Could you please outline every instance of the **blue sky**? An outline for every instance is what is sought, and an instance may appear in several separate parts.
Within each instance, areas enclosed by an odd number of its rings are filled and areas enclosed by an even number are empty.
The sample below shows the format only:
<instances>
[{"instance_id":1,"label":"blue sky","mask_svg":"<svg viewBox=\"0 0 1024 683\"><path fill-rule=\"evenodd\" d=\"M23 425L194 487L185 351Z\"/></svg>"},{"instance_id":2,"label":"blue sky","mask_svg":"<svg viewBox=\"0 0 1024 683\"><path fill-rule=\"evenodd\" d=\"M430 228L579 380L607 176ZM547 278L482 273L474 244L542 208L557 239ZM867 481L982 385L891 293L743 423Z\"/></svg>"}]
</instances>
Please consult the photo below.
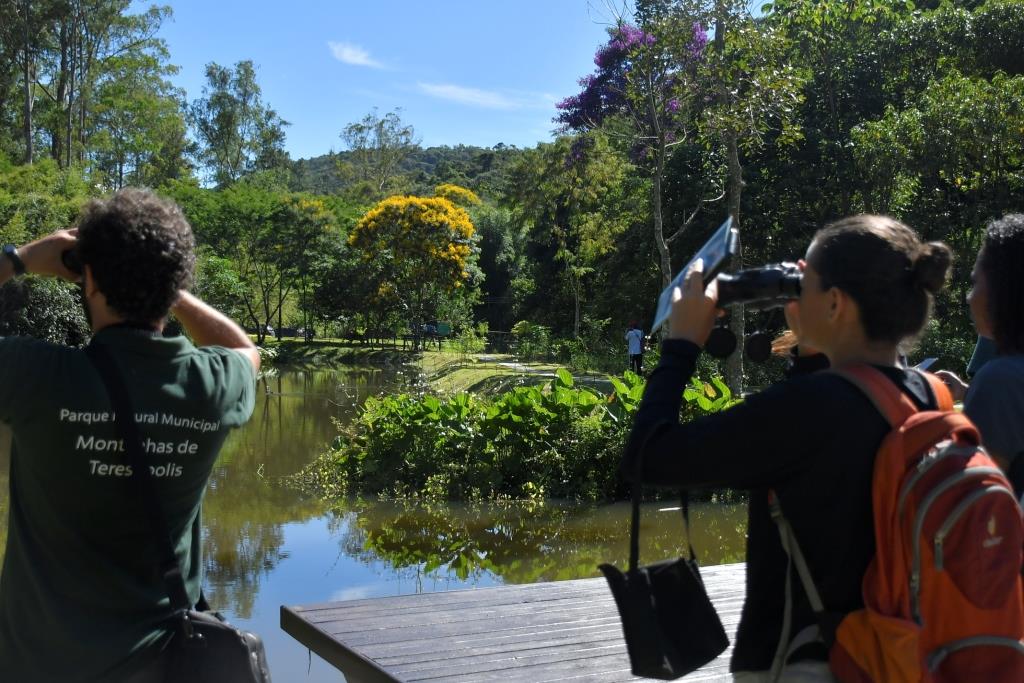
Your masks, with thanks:
<instances>
[{"instance_id":1,"label":"blue sky","mask_svg":"<svg viewBox=\"0 0 1024 683\"><path fill-rule=\"evenodd\" d=\"M254 61L264 100L292 125L287 130L287 148L293 158L305 158L344 148L339 135L345 124L359 120L375 106L381 114L401 106L403 120L413 125L424 146L464 144L490 146L501 142L527 148L551 138L555 102L578 91L577 79L595 69L591 59L611 19L604 0L445 0L441 1L391 0L167 0L175 15L159 32L169 45L171 61L182 69L172 81L186 90L190 102L202 93L204 65L211 61L227 66L248 58ZM135 2L135 10L151 3Z\"/></svg>"}]
</instances>

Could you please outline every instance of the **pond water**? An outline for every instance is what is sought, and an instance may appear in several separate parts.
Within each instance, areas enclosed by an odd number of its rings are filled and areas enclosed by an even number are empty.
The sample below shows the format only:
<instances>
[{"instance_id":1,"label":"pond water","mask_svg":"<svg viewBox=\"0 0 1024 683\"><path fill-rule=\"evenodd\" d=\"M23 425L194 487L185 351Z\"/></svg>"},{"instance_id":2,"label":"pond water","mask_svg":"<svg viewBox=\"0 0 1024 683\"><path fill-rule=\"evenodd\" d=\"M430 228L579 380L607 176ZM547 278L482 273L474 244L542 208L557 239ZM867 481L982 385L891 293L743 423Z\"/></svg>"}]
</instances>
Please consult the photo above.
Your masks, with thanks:
<instances>
[{"instance_id":1,"label":"pond water","mask_svg":"<svg viewBox=\"0 0 1024 683\"><path fill-rule=\"evenodd\" d=\"M539 505L462 505L351 499L330 507L280 483L311 460L336 436L335 421L348 422L367 395L400 390L416 378L397 368L341 368L326 370L283 370L261 381L253 420L230 436L214 470L204 507L205 590L210 603L237 625L258 632L264 639L275 682L344 681L342 674L279 629L279 606L316 602L599 576L596 565L608 561L624 566L628 555L629 504L589 505L550 502ZM743 560L746 509L736 505L696 505L694 512L694 543L705 565ZM644 505L641 562L647 562L679 554L683 528L678 510L667 503ZM5 544L10 433L0 424L0 554Z\"/></svg>"}]
</instances>

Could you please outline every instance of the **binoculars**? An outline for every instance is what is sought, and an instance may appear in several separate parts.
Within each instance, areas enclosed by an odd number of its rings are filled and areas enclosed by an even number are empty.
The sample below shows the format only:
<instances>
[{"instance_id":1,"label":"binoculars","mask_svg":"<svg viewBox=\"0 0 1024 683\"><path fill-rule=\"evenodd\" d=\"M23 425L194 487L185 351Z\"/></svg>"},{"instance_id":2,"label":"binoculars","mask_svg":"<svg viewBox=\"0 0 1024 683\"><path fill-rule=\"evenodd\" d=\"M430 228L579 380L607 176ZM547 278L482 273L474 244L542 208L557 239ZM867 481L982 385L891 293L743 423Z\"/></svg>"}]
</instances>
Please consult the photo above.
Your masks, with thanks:
<instances>
[{"instance_id":1,"label":"binoculars","mask_svg":"<svg viewBox=\"0 0 1024 683\"><path fill-rule=\"evenodd\" d=\"M796 264L787 262L717 275L719 307L741 304L756 310L764 310L784 305L788 301L799 298L802 284L802 272Z\"/></svg>"},{"instance_id":2,"label":"binoculars","mask_svg":"<svg viewBox=\"0 0 1024 683\"><path fill-rule=\"evenodd\" d=\"M729 216L662 292L658 301L652 332L658 329L668 318L671 308L674 289L681 286L690 265L700 260L704 267L704 284L717 279L718 307L742 304L754 310L766 310L782 306L800 296L803 273L796 263L785 262L728 273L722 272L738 253L739 238L738 229L732 226L733 221ZM724 358L733 352L737 345L736 336L726 327L719 326L713 329L704 349L715 357ZM764 331L748 336L745 346L746 354L753 360L766 360L771 352L771 339Z\"/></svg>"},{"instance_id":3,"label":"binoculars","mask_svg":"<svg viewBox=\"0 0 1024 683\"><path fill-rule=\"evenodd\" d=\"M718 306L723 307L740 304L755 310L765 310L781 306L799 297L802 285L802 272L796 264L785 262L718 275ZM708 353L716 358L725 358L737 348L737 338L727 327L715 327L705 346ZM744 350L749 359L758 362L766 361L771 356L771 336L764 332L757 332L747 337Z\"/></svg>"},{"instance_id":4,"label":"binoculars","mask_svg":"<svg viewBox=\"0 0 1024 683\"><path fill-rule=\"evenodd\" d=\"M62 252L61 259L64 266L70 271L78 275L82 275L82 264L75 249L69 249Z\"/></svg>"}]
</instances>

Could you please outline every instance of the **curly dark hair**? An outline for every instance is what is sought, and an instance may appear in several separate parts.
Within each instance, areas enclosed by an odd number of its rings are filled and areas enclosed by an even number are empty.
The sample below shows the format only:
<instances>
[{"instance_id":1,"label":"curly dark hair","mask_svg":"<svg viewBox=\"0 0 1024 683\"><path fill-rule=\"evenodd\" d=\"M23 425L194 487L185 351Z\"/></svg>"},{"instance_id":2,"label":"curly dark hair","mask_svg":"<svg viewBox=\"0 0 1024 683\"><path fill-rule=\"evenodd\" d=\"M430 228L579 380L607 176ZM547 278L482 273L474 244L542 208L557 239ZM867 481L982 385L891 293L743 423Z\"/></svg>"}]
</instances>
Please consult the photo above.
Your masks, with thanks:
<instances>
[{"instance_id":1,"label":"curly dark hair","mask_svg":"<svg viewBox=\"0 0 1024 683\"><path fill-rule=\"evenodd\" d=\"M110 307L129 322L148 325L165 318L181 290L191 285L195 260L195 243L191 227L178 206L172 201L164 199L145 189L127 188L117 192L108 199L92 201L85 206L79 219L77 253L82 264L90 266L95 281Z\"/></svg>"},{"instance_id":2,"label":"curly dark hair","mask_svg":"<svg viewBox=\"0 0 1024 683\"><path fill-rule=\"evenodd\" d=\"M1024 214L1008 214L1000 219L994 220L988 224L978 263L988 285L988 311L991 319L996 346L1000 354L1024 354Z\"/></svg>"},{"instance_id":3,"label":"curly dark hair","mask_svg":"<svg viewBox=\"0 0 1024 683\"><path fill-rule=\"evenodd\" d=\"M824 227L815 235L815 269L819 272L823 290L834 286L849 294L858 305L865 333L869 340L897 343L917 336L924 326L931 311L933 296L945 286L952 261L952 253L949 247L939 242L923 243L913 229L888 216L856 215L839 220Z\"/></svg>"}]
</instances>

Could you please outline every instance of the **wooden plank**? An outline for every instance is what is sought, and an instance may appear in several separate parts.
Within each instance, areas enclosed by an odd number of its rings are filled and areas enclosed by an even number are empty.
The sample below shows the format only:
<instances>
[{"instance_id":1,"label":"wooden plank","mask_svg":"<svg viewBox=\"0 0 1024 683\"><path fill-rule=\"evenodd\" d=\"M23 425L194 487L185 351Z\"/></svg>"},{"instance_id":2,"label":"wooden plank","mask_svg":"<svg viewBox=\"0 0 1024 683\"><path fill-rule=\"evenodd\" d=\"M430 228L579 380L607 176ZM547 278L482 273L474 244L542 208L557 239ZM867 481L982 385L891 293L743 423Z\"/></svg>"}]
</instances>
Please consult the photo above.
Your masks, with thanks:
<instances>
[{"instance_id":1,"label":"wooden plank","mask_svg":"<svg viewBox=\"0 0 1024 683\"><path fill-rule=\"evenodd\" d=\"M350 680L369 681L435 682L501 681L531 683L563 681L605 683L641 680L631 676L617 609L604 579L583 579L569 581L378 598L281 608L281 628L346 674ZM745 586L744 564L702 568L702 577L728 633L733 637L742 609ZM727 680L731 646L722 656L686 678L686 682Z\"/></svg>"},{"instance_id":2,"label":"wooden plank","mask_svg":"<svg viewBox=\"0 0 1024 683\"><path fill-rule=\"evenodd\" d=\"M606 590L602 593L580 599L539 603L518 603L511 605L495 605L485 604L475 608L459 605L452 609L436 607L432 610L397 612L383 610L378 614L364 612L348 617L333 612L329 619L322 615L316 619L308 619L306 614L300 611L303 617L333 635L368 633L415 625L425 628L443 627L454 624L457 633L460 624L474 631L483 626L482 630L487 631L488 627L473 622L486 622L499 617L504 621L515 619L551 620L608 616L617 616L611 594ZM744 594L740 591L731 591L726 594L717 594L715 599L722 615L741 608Z\"/></svg>"},{"instance_id":3,"label":"wooden plank","mask_svg":"<svg viewBox=\"0 0 1024 683\"><path fill-rule=\"evenodd\" d=\"M494 618L482 624L473 619L453 619L442 616L428 621L390 623L385 629L371 620L357 623L331 622L316 624L319 628L353 646L364 646L372 644L412 642L421 639L433 642L432 648L437 648L437 639L442 638L455 644L464 643L466 637L510 637L559 629L563 630L605 624L619 629L621 623L613 602L609 596L606 602L600 602L594 605L586 612L544 613L509 616L501 615L499 620L500 626L493 626ZM738 621L743 599L736 598L727 603L715 602L724 623Z\"/></svg>"},{"instance_id":4,"label":"wooden plank","mask_svg":"<svg viewBox=\"0 0 1024 683\"><path fill-rule=\"evenodd\" d=\"M345 674L347 681L363 683L402 683L397 679L389 674L370 660L362 656L356 651L346 647L305 620L293 610L282 605L280 615L281 627L287 633Z\"/></svg>"},{"instance_id":5,"label":"wooden plank","mask_svg":"<svg viewBox=\"0 0 1024 683\"><path fill-rule=\"evenodd\" d=\"M386 643L366 643L360 646L360 650L377 661L383 666L410 661L418 657L422 661L450 657L451 652L460 652L512 651L545 643L570 645L574 642L602 642L608 640L621 643L623 635L617 615L613 619L605 620L598 624L591 623L567 626L557 625L548 628L510 634L504 633L469 633L460 638L446 638L416 637L411 633L406 640ZM732 615L723 615L723 625L728 629L734 630L740 616L738 610ZM354 645L350 640L345 640L348 645Z\"/></svg>"},{"instance_id":6,"label":"wooden plank","mask_svg":"<svg viewBox=\"0 0 1024 683\"><path fill-rule=\"evenodd\" d=\"M579 592L588 594L607 593L607 585L603 580L587 579L570 580L531 584L523 584L404 595L310 604L298 608L304 614L309 614L322 610L349 610L368 607L374 610L415 608L423 606L479 602L495 602L500 603L524 598L538 601L546 593L557 595ZM743 590L744 563L739 563L701 568L702 578L710 593L714 592L712 588L732 586Z\"/></svg>"}]
</instances>

